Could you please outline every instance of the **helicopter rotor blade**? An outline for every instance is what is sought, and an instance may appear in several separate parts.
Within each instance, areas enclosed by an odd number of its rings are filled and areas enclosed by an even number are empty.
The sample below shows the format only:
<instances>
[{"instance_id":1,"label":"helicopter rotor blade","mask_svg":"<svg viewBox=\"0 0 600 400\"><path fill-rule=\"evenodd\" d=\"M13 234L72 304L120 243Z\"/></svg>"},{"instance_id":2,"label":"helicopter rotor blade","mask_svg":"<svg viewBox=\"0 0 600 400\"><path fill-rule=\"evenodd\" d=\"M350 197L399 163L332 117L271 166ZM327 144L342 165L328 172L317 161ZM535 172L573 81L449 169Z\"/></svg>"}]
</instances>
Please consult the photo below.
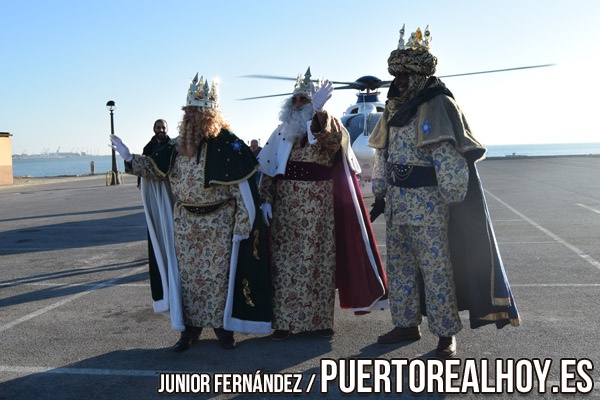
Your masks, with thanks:
<instances>
[{"instance_id":1,"label":"helicopter rotor blade","mask_svg":"<svg viewBox=\"0 0 600 400\"><path fill-rule=\"evenodd\" d=\"M282 80L295 81L298 79L296 78L287 77L281 76L272 75L258 74L252 74L248 75L244 75L240 77L245 78L250 78L269 79ZM333 84L345 84L349 85L354 83L353 82L331 81L329 81ZM311 79L311 82L318 82L321 80L319 79Z\"/></svg>"},{"instance_id":2,"label":"helicopter rotor blade","mask_svg":"<svg viewBox=\"0 0 600 400\"><path fill-rule=\"evenodd\" d=\"M364 90L375 90L384 87L389 87L393 81L381 81L377 78L369 76L365 76L354 82L334 81L329 81L333 84L344 85L333 88L336 90L341 90L352 89L361 91ZM493 73L547 67L554 66L557 64L544 64L542 65L526 66L510 68L472 72L437 76L440 78L446 78L473 75ZM298 78L293 78L273 75L254 74L241 76L247 78L274 79L281 80L294 81ZM293 93L281 93L283 94L278 94L252 97L239 99L237 100L250 100L275 97L287 96L291 96ZM312 82L318 82L318 79L313 79Z\"/></svg>"},{"instance_id":3,"label":"helicopter rotor blade","mask_svg":"<svg viewBox=\"0 0 600 400\"><path fill-rule=\"evenodd\" d=\"M250 75L244 75L240 77L247 78L253 78L268 79L285 80L289 80L294 81L298 78L294 78L279 76L272 75L252 74Z\"/></svg>"},{"instance_id":4,"label":"helicopter rotor blade","mask_svg":"<svg viewBox=\"0 0 600 400\"><path fill-rule=\"evenodd\" d=\"M354 85L357 83L355 82L338 81L334 81L330 80L330 81L332 84L349 85Z\"/></svg>"},{"instance_id":5,"label":"helicopter rotor blade","mask_svg":"<svg viewBox=\"0 0 600 400\"><path fill-rule=\"evenodd\" d=\"M238 100L251 100L265 98L277 97L286 96L290 96L293 94L291 93L281 93L283 94L278 94L261 96L245 98L237 99Z\"/></svg>"},{"instance_id":6,"label":"helicopter rotor blade","mask_svg":"<svg viewBox=\"0 0 600 400\"><path fill-rule=\"evenodd\" d=\"M344 86L334 87L334 90L339 90L352 89L356 90L357 89L355 85L348 85Z\"/></svg>"},{"instance_id":7,"label":"helicopter rotor blade","mask_svg":"<svg viewBox=\"0 0 600 400\"><path fill-rule=\"evenodd\" d=\"M449 75L439 76L439 78L443 78L463 76L470 75L483 74L501 72L517 70L537 68L547 67L557 65L555 64L546 64L542 65L528 66L503 69L484 71L473 72L467 73L455 74Z\"/></svg>"},{"instance_id":8,"label":"helicopter rotor blade","mask_svg":"<svg viewBox=\"0 0 600 400\"><path fill-rule=\"evenodd\" d=\"M346 86L335 87L334 89L337 90L351 89L358 90L369 90L373 91L383 87L389 87L392 81L382 81L370 83L361 82L359 81L352 82L346 83Z\"/></svg>"}]
</instances>

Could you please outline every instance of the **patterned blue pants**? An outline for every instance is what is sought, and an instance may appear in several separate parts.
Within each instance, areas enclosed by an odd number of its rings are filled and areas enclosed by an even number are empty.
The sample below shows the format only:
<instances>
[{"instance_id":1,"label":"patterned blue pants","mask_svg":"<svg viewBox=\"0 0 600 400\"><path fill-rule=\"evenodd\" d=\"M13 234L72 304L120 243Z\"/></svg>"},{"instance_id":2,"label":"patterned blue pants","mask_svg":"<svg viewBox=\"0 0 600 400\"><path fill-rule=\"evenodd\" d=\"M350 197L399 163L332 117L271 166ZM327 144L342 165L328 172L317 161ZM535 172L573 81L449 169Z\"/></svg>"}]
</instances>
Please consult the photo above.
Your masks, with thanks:
<instances>
[{"instance_id":1,"label":"patterned blue pants","mask_svg":"<svg viewBox=\"0 0 600 400\"><path fill-rule=\"evenodd\" d=\"M387 220L387 259L386 264L390 295L391 309L393 323L399 327L412 327L420 325L422 318L420 302L419 274L423 278L429 331L438 336L453 336L463 328L458 313L456 301L455 287L449 253L447 230L446 226L419 226L394 224L393 218Z\"/></svg>"}]
</instances>

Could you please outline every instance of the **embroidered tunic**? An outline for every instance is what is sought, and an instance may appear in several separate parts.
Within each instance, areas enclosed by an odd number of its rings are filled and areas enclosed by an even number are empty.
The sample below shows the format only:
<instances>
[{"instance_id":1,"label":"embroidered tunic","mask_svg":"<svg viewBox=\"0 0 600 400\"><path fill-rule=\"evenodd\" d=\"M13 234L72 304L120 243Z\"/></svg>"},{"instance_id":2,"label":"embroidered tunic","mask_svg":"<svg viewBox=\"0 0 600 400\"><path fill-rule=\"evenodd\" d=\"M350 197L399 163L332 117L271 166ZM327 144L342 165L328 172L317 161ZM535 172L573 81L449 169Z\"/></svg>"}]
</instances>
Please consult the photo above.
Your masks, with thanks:
<instances>
[{"instance_id":1,"label":"embroidered tunic","mask_svg":"<svg viewBox=\"0 0 600 400\"><path fill-rule=\"evenodd\" d=\"M332 328L334 315L336 258L335 253L335 230L333 200L333 183L330 177L321 176L325 180L296 180L289 168L285 172L289 179L282 179L280 174L274 177L263 174L260 191L262 201L272 204L273 220L271 227L271 244L273 295L273 329L299 331L308 331ZM326 128L314 134L317 139L317 143L309 144L306 138L293 144L288 160L288 168L291 162L302 162L318 164L314 168L319 169L333 166L335 153L341 148L341 130L333 129L330 121L323 124Z\"/></svg>"},{"instance_id":2,"label":"embroidered tunic","mask_svg":"<svg viewBox=\"0 0 600 400\"><path fill-rule=\"evenodd\" d=\"M135 155L127 172L151 179L168 179L176 202L174 208L175 247L181 284L183 310L185 325L199 327L222 328L229 279L229 272L232 244L232 234L249 235L251 228L249 216L237 184L217 184L207 185L205 181L205 168L212 157L219 157L219 154L207 154L208 147L205 143L200 146L198 157L176 156L166 174L160 170L151 158Z\"/></svg>"}]
</instances>

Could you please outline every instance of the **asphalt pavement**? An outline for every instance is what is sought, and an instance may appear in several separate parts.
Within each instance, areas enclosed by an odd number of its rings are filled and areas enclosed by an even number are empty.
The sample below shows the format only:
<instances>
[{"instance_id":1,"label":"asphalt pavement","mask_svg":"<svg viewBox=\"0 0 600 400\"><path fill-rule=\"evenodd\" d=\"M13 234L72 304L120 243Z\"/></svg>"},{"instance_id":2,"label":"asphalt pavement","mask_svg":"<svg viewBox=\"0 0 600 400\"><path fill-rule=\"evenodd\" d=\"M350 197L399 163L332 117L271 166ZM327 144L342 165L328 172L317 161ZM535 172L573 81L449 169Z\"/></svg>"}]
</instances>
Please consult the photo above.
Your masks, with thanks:
<instances>
[{"instance_id":1,"label":"asphalt pavement","mask_svg":"<svg viewBox=\"0 0 600 400\"><path fill-rule=\"evenodd\" d=\"M152 311L147 265L146 225L135 176L125 175L123 185L107 186L104 175L47 179L17 179L14 184L0 188L0 399L75 399L240 398L346 398L395 396L435 398L458 397L475 398L577 396L598 397L599 373L593 368L600 359L600 348L596 342L600 325L600 156L496 158L478 164L503 262L523 321L520 327L469 329L467 312L460 312L466 328L458 334L458 359L444 365L443 377L451 377L464 393L458 393L446 382L432 378L440 365L433 356L437 341L424 324L422 340L400 345L377 345L377 337L393 328L388 310L360 316L336 307L335 336L328 340L309 333L294 335L285 342L275 342L266 336L235 334L239 346L234 350L221 350L212 331L203 333L201 341L182 354L171 350L179 335L170 329L168 317ZM378 245L385 262L385 226L382 216L374 224ZM439 386L426 387L407 379L419 371L429 375L425 381ZM195 394L167 393L172 379L179 379L179 387ZM268 394L282 389L288 393ZM373 197L365 197L369 206Z\"/></svg>"}]
</instances>

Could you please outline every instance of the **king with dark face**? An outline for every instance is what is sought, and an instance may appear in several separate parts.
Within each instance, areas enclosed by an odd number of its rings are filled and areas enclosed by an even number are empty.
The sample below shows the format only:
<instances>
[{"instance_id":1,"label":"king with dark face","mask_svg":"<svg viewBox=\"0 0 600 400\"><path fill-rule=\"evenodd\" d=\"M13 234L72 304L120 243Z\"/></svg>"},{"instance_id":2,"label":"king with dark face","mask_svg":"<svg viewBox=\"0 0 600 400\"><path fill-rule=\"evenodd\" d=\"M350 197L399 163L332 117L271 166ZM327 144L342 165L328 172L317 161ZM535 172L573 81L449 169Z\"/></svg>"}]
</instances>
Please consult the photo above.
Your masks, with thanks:
<instances>
[{"instance_id":1,"label":"king with dark face","mask_svg":"<svg viewBox=\"0 0 600 400\"><path fill-rule=\"evenodd\" d=\"M384 212L386 219L387 262L386 266L390 279L390 299L394 329L378 337L379 344L392 344L421 339L420 325L424 316L420 305L426 304L429 331L439 337L436 355L443 358L456 356L456 334L463 328L457 309L470 309L471 325L476 327L495 322L500 327L507 324L520 325L520 317L512 299L498 254L484 254L479 249L497 249L489 230L474 228L474 219L480 227L491 227L484 212L485 199L470 187L480 187L474 163L485 155L485 148L474 139L466 119L443 82L434 75L438 59L430 52L431 37L428 26L423 35L418 28L405 44L403 27L397 49L393 50L388 59L388 71L393 77L383 115L369 138L369 146L376 149L372 180L375 197L373 218ZM501 314L495 307L504 295L509 299ZM414 283L421 279L424 283L425 291ZM507 284L492 287L491 281ZM482 301L470 302L474 297ZM456 260L458 268L452 266ZM474 245L480 239L480 246Z\"/></svg>"}]
</instances>

